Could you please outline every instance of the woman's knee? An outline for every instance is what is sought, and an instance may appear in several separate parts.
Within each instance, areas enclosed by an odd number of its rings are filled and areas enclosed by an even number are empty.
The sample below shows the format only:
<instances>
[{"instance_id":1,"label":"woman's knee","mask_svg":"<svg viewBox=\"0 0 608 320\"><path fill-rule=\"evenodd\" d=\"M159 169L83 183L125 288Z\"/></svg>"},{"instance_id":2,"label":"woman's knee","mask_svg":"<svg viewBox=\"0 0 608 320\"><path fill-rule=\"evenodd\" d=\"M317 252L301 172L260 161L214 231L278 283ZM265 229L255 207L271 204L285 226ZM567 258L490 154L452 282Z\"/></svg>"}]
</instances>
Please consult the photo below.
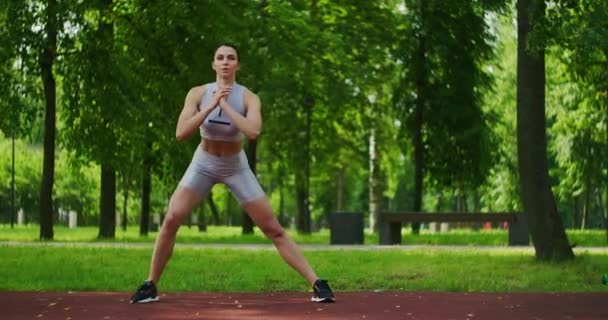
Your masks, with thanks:
<instances>
[{"instance_id":1,"label":"woman's knee","mask_svg":"<svg viewBox=\"0 0 608 320\"><path fill-rule=\"evenodd\" d=\"M163 229L168 230L166 231L176 232L180 225L181 225L182 219L182 215L179 213L173 210L169 210L166 215L163 221Z\"/></svg>"},{"instance_id":2,"label":"woman's knee","mask_svg":"<svg viewBox=\"0 0 608 320\"><path fill-rule=\"evenodd\" d=\"M168 211L163 221L163 228L169 231L176 232L186 215L188 215L194 206L199 203L202 197L190 190L190 189L178 186L178 187L170 199Z\"/></svg>"},{"instance_id":3,"label":"woman's knee","mask_svg":"<svg viewBox=\"0 0 608 320\"><path fill-rule=\"evenodd\" d=\"M277 223L271 223L267 225L263 225L259 226L262 231L265 235L268 238L272 240L284 238L286 234L283 228Z\"/></svg>"},{"instance_id":4,"label":"woman's knee","mask_svg":"<svg viewBox=\"0 0 608 320\"><path fill-rule=\"evenodd\" d=\"M286 237L286 233L273 214L269 203L266 197L261 198L244 204L244 208L249 214L249 215L256 224L265 235L267 237L272 240L284 238Z\"/></svg>"}]
</instances>

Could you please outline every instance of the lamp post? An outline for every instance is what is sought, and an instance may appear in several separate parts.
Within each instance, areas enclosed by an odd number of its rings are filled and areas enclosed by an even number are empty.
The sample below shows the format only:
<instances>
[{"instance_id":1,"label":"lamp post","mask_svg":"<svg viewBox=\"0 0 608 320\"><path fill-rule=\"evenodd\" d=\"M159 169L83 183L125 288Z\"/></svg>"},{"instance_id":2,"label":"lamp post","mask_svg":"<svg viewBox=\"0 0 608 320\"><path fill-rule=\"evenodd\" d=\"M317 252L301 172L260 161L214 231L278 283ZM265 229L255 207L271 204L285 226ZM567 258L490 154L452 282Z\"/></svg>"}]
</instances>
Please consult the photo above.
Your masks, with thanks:
<instances>
[{"instance_id":1,"label":"lamp post","mask_svg":"<svg viewBox=\"0 0 608 320\"><path fill-rule=\"evenodd\" d=\"M15 217L15 139L17 128L17 114L17 106L13 105L11 109L11 119L10 123L11 129L11 192L11 211L10 215L11 229L15 228L14 227ZM21 47L19 51L19 59L20 67L21 81L25 81L25 77L23 57L23 47ZM24 89L22 82L17 85L17 91L19 94L19 99L23 98ZM18 101L21 103L21 100Z\"/></svg>"},{"instance_id":2,"label":"lamp post","mask_svg":"<svg viewBox=\"0 0 608 320\"><path fill-rule=\"evenodd\" d=\"M11 118L10 122L11 130L11 210L10 217L11 229L15 228L14 227L15 217L15 141L17 121L17 108L14 104L11 109ZM21 75L24 76L23 57L21 51L20 62ZM18 91L21 99L23 92L23 88L21 84L18 85Z\"/></svg>"},{"instance_id":3,"label":"lamp post","mask_svg":"<svg viewBox=\"0 0 608 320\"><path fill-rule=\"evenodd\" d=\"M15 212L15 130L14 112L15 114L14 107L12 111L13 115L11 118L11 132L12 154L11 163L12 161L11 168L11 212L10 216L11 228L12 230L14 228Z\"/></svg>"}]
</instances>

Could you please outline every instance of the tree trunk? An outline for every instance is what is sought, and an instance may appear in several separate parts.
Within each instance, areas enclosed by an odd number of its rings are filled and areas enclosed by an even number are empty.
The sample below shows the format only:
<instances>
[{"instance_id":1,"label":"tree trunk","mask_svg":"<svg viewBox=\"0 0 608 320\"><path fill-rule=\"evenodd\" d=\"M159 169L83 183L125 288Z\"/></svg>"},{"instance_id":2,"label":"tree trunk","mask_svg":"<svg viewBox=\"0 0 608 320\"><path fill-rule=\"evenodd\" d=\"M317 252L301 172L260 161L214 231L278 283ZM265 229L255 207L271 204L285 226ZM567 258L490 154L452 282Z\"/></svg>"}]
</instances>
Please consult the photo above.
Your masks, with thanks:
<instances>
[{"instance_id":1,"label":"tree trunk","mask_svg":"<svg viewBox=\"0 0 608 320\"><path fill-rule=\"evenodd\" d=\"M247 145L246 151L247 159L248 157L248 162L252 172L253 172L254 176L256 175L257 157L256 151L257 147L257 141L249 141ZM253 234L253 230L254 224L252 220L244 209L242 212L242 234Z\"/></svg>"},{"instance_id":2,"label":"tree trunk","mask_svg":"<svg viewBox=\"0 0 608 320\"><path fill-rule=\"evenodd\" d=\"M457 212L468 212L467 200L467 196L466 193L459 191L456 197L457 205Z\"/></svg>"},{"instance_id":3,"label":"tree trunk","mask_svg":"<svg viewBox=\"0 0 608 320\"><path fill-rule=\"evenodd\" d=\"M140 236L147 236L150 223L150 203L151 181L151 157L152 147L151 143L147 143L144 157L143 166L142 186L141 193L141 207L140 228L139 232Z\"/></svg>"},{"instance_id":4,"label":"tree trunk","mask_svg":"<svg viewBox=\"0 0 608 320\"><path fill-rule=\"evenodd\" d=\"M299 233L306 234L311 234L310 193L310 177L311 171L310 167L311 155L311 144L312 112L314 105L314 97L308 92L303 95L302 107L305 114L305 145L304 174L296 173L296 192L297 210L296 229ZM309 17L310 17L309 24L314 26L318 26L320 22L318 19L318 0L313 0L310 2ZM313 57L308 55L304 66L313 66ZM310 88L314 86L311 78L307 74L305 84Z\"/></svg>"},{"instance_id":5,"label":"tree trunk","mask_svg":"<svg viewBox=\"0 0 608 320\"><path fill-rule=\"evenodd\" d=\"M127 227L127 215L128 209L127 211L129 193L128 186L128 182L129 178L124 173L123 175L123 205L122 207L123 211L121 224L122 222L122 227L123 231L126 231Z\"/></svg>"},{"instance_id":6,"label":"tree trunk","mask_svg":"<svg viewBox=\"0 0 608 320\"><path fill-rule=\"evenodd\" d=\"M17 124L17 120L15 119L15 115L17 112L13 109L11 113L11 119L12 123L11 128L11 194L10 198L11 200L11 212L10 221L11 229L15 228L14 227L15 219L15 137L17 128L15 128ZM42 235L42 230L39 234Z\"/></svg>"},{"instance_id":7,"label":"tree trunk","mask_svg":"<svg viewBox=\"0 0 608 320\"><path fill-rule=\"evenodd\" d=\"M608 243L608 215L606 212L608 209L602 202L602 193L601 188L598 193L598 198L600 209L601 214L603 218L603 221L606 232L606 240Z\"/></svg>"},{"instance_id":8,"label":"tree trunk","mask_svg":"<svg viewBox=\"0 0 608 320\"><path fill-rule=\"evenodd\" d=\"M305 129L306 137L304 157L304 168L303 172L297 172L295 176L296 199L297 207L297 211L296 228L299 233L308 234L311 232L311 223L309 197L310 167L310 145L311 119L312 107L314 103L312 97L305 94L303 103L302 103L306 117Z\"/></svg>"},{"instance_id":9,"label":"tree trunk","mask_svg":"<svg viewBox=\"0 0 608 320\"><path fill-rule=\"evenodd\" d=\"M436 210L437 212L441 212L443 210L444 200L444 196L442 191L439 191L438 196L437 194L437 199Z\"/></svg>"},{"instance_id":10,"label":"tree trunk","mask_svg":"<svg viewBox=\"0 0 608 320\"><path fill-rule=\"evenodd\" d=\"M305 94L302 103L305 114L305 132L304 173L296 173L296 197L298 213L296 228L298 232L305 234L311 234L310 194L310 178L311 170L310 166L311 156L311 147L312 109L314 105L314 99L310 94ZM314 12L316 12L316 1L312 2L311 16L314 16Z\"/></svg>"},{"instance_id":11,"label":"tree trunk","mask_svg":"<svg viewBox=\"0 0 608 320\"><path fill-rule=\"evenodd\" d=\"M296 225L298 232L305 234L311 234L310 195L310 181L311 169L310 165L311 157L311 140L312 118L312 111L314 104L314 98L310 95L305 95L302 103L306 116L306 136L304 170L304 174L296 174L296 198L298 202L298 217ZM316 8L316 1L313 1L313 8Z\"/></svg>"},{"instance_id":12,"label":"tree trunk","mask_svg":"<svg viewBox=\"0 0 608 320\"><path fill-rule=\"evenodd\" d=\"M369 140L369 170L368 189L369 205L368 209L369 213L369 220L371 229L375 232L378 232L376 222L378 218L378 199L376 189L378 185L377 180L376 156L375 137L375 130L373 127L370 131Z\"/></svg>"},{"instance_id":13,"label":"tree trunk","mask_svg":"<svg viewBox=\"0 0 608 320\"><path fill-rule=\"evenodd\" d=\"M340 212L344 210L344 170L343 168L339 168L336 177L336 211Z\"/></svg>"},{"instance_id":14,"label":"tree trunk","mask_svg":"<svg viewBox=\"0 0 608 320\"><path fill-rule=\"evenodd\" d=\"M106 154L108 158L101 159L101 186L100 209L99 231L98 238L107 238L111 239L115 238L116 220L116 172L114 168L111 164L114 159L111 158L114 153L113 150L109 150ZM96 34L100 48L99 63L105 68L113 68L111 56L112 48L114 44L113 36L114 26L110 15L112 8L112 0L101 0L98 3L101 16L99 18L99 26ZM112 86L120 85L115 83L108 83L108 78L102 77L99 79L105 79L98 83L105 88L100 88L100 99L102 106L111 103L111 97L108 97L109 94L106 89ZM108 126L112 125L108 122Z\"/></svg>"},{"instance_id":15,"label":"tree trunk","mask_svg":"<svg viewBox=\"0 0 608 320\"><path fill-rule=\"evenodd\" d=\"M234 218L232 208L233 204L232 200L232 196L228 191L225 195L224 201L225 205L225 209L226 225L231 226L233 225Z\"/></svg>"},{"instance_id":16,"label":"tree trunk","mask_svg":"<svg viewBox=\"0 0 608 320\"><path fill-rule=\"evenodd\" d=\"M603 212L605 224L606 234L606 239L608 243L608 161L604 161L605 169L605 186L604 184L605 190L605 200L606 202L604 206L604 212ZM606 156L608 156L608 86L605 90L605 113L604 122L606 138L605 142L606 148ZM606 60L606 70L608 73L608 50L605 50L604 53ZM601 202L601 195L600 200Z\"/></svg>"},{"instance_id":17,"label":"tree trunk","mask_svg":"<svg viewBox=\"0 0 608 320\"><path fill-rule=\"evenodd\" d=\"M579 201L580 195L576 195L578 196L573 196L573 202L572 223L572 227L574 228L578 228L579 226L579 207Z\"/></svg>"},{"instance_id":18,"label":"tree trunk","mask_svg":"<svg viewBox=\"0 0 608 320\"><path fill-rule=\"evenodd\" d=\"M98 238L102 239L111 239L115 238L116 216L116 173L112 167L104 164L101 164L101 187L100 210L99 231Z\"/></svg>"},{"instance_id":19,"label":"tree trunk","mask_svg":"<svg viewBox=\"0 0 608 320\"><path fill-rule=\"evenodd\" d=\"M414 155L414 190L412 211L417 212L421 212L422 206L424 167L424 149L423 136L424 110L427 103L426 98L426 93L428 89L428 79L426 63L426 40L423 32L420 32L416 54L416 58L417 62L415 68L416 84L415 82L416 97L413 133ZM420 28L424 31L425 0L419 0L420 10ZM414 222L412 225L412 234L419 234L420 230L420 223Z\"/></svg>"},{"instance_id":20,"label":"tree trunk","mask_svg":"<svg viewBox=\"0 0 608 320\"><path fill-rule=\"evenodd\" d=\"M203 206L199 206L199 209L197 210L198 218L197 225L198 223L198 230L201 232L206 232L207 230L207 223L205 213L205 207Z\"/></svg>"},{"instance_id":21,"label":"tree trunk","mask_svg":"<svg viewBox=\"0 0 608 320\"><path fill-rule=\"evenodd\" d=\"M53 72L53 67L55 59L57 47L57 0L48 0L46 10L46 22L44 27L45 31L46 39L39 61L44 91L45 107L44 149L42 181L40 188L40 205L39 209L40 227L39 239L43 240L52 240L54 236L53 227L53 199L52 201L54 178L55 150L56 118L56 84Z\"/></svg>"},{"instance_id":22,"label":"tree trunk","mask_svg":"<svg viewBox=\"0 0 608 320\"><path fill-rule=\"evenodd\" d=\"M604 212L604 206L602 200L602 191L601 185L597 188L594 193L594 198L593 202L596 203L597 207L597 211L599 215L600 220L599 223L596 228L600 228L604 226L605 219Z\"/></svg>"},{"instance_id":23,"label":"tree trunk","mask_svg":"<svg viewBox=\"0 0 608 320\"><path fill-rule=\"evenodd\" d=\"M285 208L284 191L284 187L282 182L281 181L278 187L279 189L279 214L278 219L280 223L283 227L290 227L292 221L288 221L287 217L285 215Z\"/></svg>"},{"instance_id":24,"label":"tree trunk","mask_svg":"<svg viewBox=\"0 0 608 320\"><path fill-rule=\"evenodd\" d=\"M310 216L308 213L308 202L306 197L306 193L305 189L304 182L305 177L300 173L296 173L296 195L297 209L298 213L296 221L296 228L299 233L305 234L310 233Z\"/></svg>"},{"instance_id":25,"label":"tree trunk","mask_svg":"<svg viewBox=\"0 0 608 320\"><path fill-rule=\"evenodd\" d=\"M475 189L473 193L473 212L480 212L481 210L481 201L478 189Z\"/></svg>"},{"instance_id":26,"label":"tree trunk","mask_svg":"<svg viewBox=\"0 0 608 320\"><path fill-rule=\"evenodd\" d=\"M214 225L220 225L220 219L218 210L213 199L212 191L210 191L207 197L208 204L210 208L212 214L213 222Z\"/></svg>"},{"instance_id":27,"label":"tree trunk","mask_svg":"<svg viewBox=\"0 0 608 320\"><path fill-rule=\"evenodd\" d=\"M590 184L589 177L588 174L586 179L585 186L585 195L582 214L581 223L581 230L585 230L587 227L588 219L590 208L590 195L591 193L590 188L591 190Z\"/></svg>"},{"instance_id":28,"label":"tree trunk","mask_svg":"<svg viewBox=\"0 0 608 320\"><path fill-rule=\"evenodd\" d=\"M558 213L553 193L551 189L548 171L547 150L545 123L545 71L544 48L535 52L530 51L528 47L529 41L529 34L535 26L542 26L544 22L545 3L541 0L518 0L517 5L518 36L517 81L517 126L519 174L522 199L524 210L535 249L537 259L544 260L561 260L574 258L573 252L566 235L561 218Z\"/></svg>"}]
</instances>

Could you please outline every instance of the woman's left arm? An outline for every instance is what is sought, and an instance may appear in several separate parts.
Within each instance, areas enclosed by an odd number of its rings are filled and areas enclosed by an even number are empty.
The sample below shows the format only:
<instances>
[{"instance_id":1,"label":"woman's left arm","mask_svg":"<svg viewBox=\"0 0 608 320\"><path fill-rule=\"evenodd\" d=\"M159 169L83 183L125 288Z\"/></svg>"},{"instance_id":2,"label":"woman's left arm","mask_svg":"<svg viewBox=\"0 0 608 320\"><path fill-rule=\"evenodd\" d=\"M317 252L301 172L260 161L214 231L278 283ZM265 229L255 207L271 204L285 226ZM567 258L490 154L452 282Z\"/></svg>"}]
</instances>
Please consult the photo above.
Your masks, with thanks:
<instances>
[{"instance_id":1,"label":"woman's left arm","mask_svg":"<svg viewBox=\"0 0 608 320\"><path fill-rule=\"evenodd\" d=\"M239 113L229 104L225 98L220 100L220 106L224 112L228 115L236 126L251 140L255 140L260 133L262 124L261 113L261 103L259 97L255 94L248 90L246 90L244 94L244 102L247 111L246 116L243 116Z\"/></svg>"}]
</instances>

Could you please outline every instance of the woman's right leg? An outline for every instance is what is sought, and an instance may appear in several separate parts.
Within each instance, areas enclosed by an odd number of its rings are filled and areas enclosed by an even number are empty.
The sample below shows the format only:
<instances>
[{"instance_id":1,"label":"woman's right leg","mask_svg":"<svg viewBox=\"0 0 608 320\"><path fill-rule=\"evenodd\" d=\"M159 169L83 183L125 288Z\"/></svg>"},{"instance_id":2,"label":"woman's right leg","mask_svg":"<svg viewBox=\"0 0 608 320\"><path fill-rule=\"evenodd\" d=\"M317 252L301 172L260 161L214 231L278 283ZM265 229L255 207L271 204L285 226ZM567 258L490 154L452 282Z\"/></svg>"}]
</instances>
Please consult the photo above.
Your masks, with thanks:
<instances>
[{"instance_id":1,"label":"woman's right leg","mask_svg":"<svg viewBox=\"0 0 608 320\"><path fill-rule=\"evenodd\" d=\"M185 216L189 214L197 204L201 201L202 197L188 188L178 186L171 198L166 216L162 224L161 229L157 237L151 262L148 280L152 280L154 283L158 283L161 275L168 261L172 254L175 241L176 234Z\"/></svg>"}]
</instances>

